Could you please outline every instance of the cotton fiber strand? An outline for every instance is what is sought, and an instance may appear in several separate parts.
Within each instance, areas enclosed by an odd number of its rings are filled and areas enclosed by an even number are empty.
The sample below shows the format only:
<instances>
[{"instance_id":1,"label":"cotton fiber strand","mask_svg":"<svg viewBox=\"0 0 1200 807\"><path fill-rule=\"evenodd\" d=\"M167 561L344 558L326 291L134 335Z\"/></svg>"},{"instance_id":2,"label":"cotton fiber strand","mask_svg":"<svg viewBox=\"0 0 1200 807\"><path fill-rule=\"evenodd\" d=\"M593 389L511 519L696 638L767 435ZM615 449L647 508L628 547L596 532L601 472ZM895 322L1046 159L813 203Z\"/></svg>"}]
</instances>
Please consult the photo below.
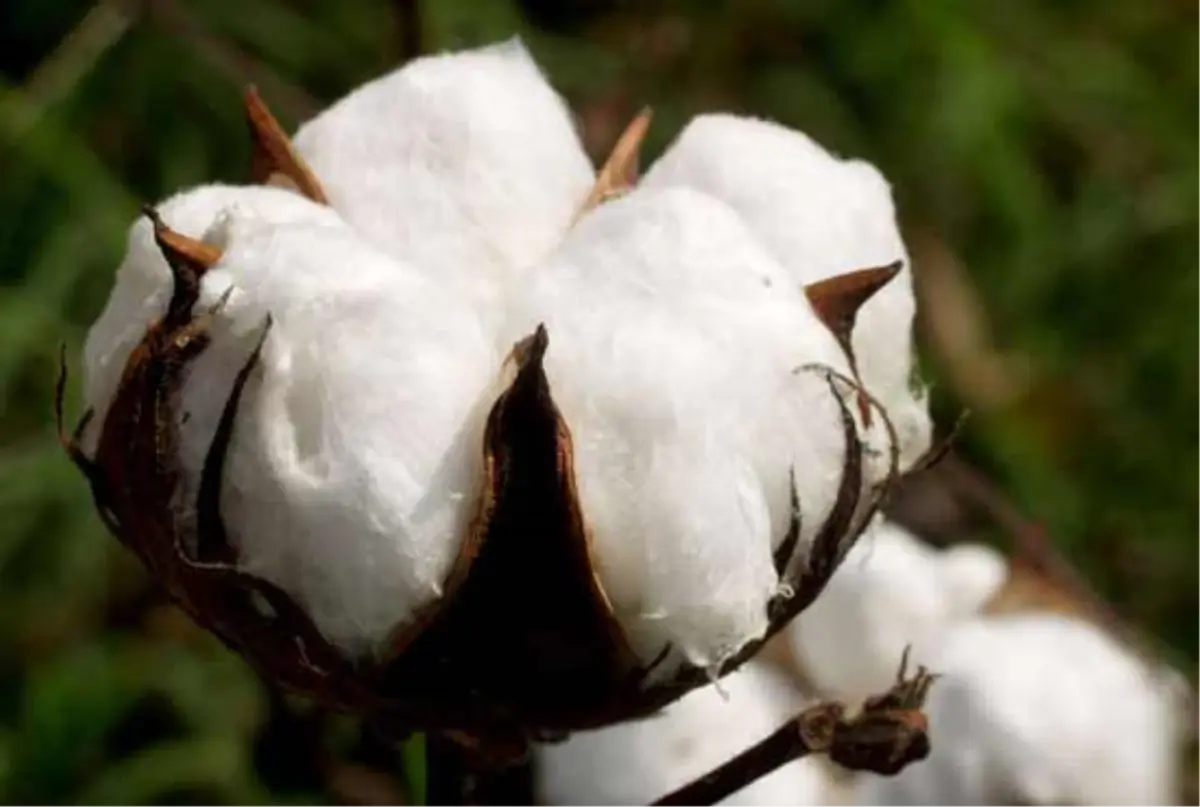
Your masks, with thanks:
<instances>
[{"instance_id":1,"label":"cotton fiber strand","mask_svg":"<svg viewBox=\"0 0 1200 807\"><path fill-rule=\"evenodd\" d=\"M929 447L930 425L924 393L909 388L913 365L911 332L915 306L908 255L898 229L889 185L879 171L865 161L838 159L802 133L771 122L725 114L709 114L695 117L644 177L644 187L684 186L703 191L731 205L769 252L786 268L793 284L806 285L851 271L904 261L904 270L861 308L852 341L864 384L885 405L898 432L903 466L907 467Z\"/></svg>"},{"instance_id":2,"label":"cotton fiber strand","mask_svg":"<svg viewBox=\"0 0 1200 807\"><path fill-rule=\"evenodd\" d=\"M1045 613L996 616L963 623L946 634L928 661L940 676L927 705L933 749L929 758L891 778L865 775L859 783L857 797L862 804L1177 804L1178 760L1186 710L1176 674L1149 666L1096 627L1081 620Z\"/></svg>"},{"instance_id":3,"label":"cotton fiber strand","mask_svg":"<svg viewBox=\"0 0 1200 807\"><path fill-rule=\"evenodd\" d=\"M497 323L503 316L504 297L525 271L558 243L592 184L595 174L581 145L566 104L549 85L519 39L481 49L420 58L383 77L363 85L300 129L294 143L322 181L334 207L362 234L393 256L424 266L471 296L484 316Z\"/></svg>"},{"instance_id":4,"label":"cotton fiber strand","mask_svg":"<svg viewBox=\"0 0 1200 807\"><path fill-rule=\"evenodd\" d=\"M788 629L788 638L817 689L834 697L856 700L883 692L892 684L906 645L913 644L913 662L928 663L925 653L955 622L972 617L1001 586L1007 573L1007 562L995 551L980 545L963 545L943 551L930 546L896 524L879 518L854 546L817 600L794 620Z\"/></svg>"},{"instance_id":5,"label":"cotton fiber strand","mask_svg":"<svg viewBox=\"0 0 1200 807\"><path fill-rule=\"evenodd\" d=\"M684 785L769 735L804 707L799 694L785 678L761 663L751 662L721 680L721 691L711 685L690 693L654 717L595 731L577 733L563 743L537 746L535 768L537 797L542 804L646 804ZM817 759L792 761L728 797L719 803L743 805L828 804L833 784Z\"/></svg>"},{"instance_id":6,"label":"cotton fiber strand","mask_svg":"<svg viewBox=\"0 0 1200 807\"><path fill-rule=\"evenodd\" d=\"M766 602L779 588L770 549L786 532L790 508L789 469L793 463L812 534L833 499L842 469L844 447L836 403L820 377L792 372L807 361L845 368L836 344L777 262L758 246L732 210L715 199L688 189L640 190L600 207L582 220L553 255L532 274L514 308L514 333L545 323L550 341L545 362L551 390L572 433L579 492L602 582L633 645L645 660L655 658L667 643L694 664L711 667L766 631Z\"/></svg>"}]
</instances>

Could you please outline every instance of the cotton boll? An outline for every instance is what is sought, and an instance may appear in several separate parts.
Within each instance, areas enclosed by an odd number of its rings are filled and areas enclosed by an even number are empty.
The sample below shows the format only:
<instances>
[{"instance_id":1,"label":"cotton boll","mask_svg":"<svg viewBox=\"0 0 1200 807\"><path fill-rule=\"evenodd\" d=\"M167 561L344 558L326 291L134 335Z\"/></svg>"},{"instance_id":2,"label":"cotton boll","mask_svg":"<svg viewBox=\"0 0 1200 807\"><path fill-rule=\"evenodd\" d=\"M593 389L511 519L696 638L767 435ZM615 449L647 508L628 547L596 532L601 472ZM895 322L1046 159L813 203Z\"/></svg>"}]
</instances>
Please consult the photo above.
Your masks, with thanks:
<instances>
[{"instance_id":1,"label":"cotton boll","mask_svg":"<svg viewBox=\"0 0 1200 807\"><path fill-rule=\"evenodd\" d=\"M232 221L225 257L204 282L204 301L216 300L231 283L235 291L214 325L214 355L246 341L270 311L274 323L261 358L261 372L247 386L225 472L223 513L243 567L282 586L303 605L327 639L353 656L369 652L416 609L436 599L476 506L480 486L482 423L492 398L500 357L471 307L412 267L387 257L346 229L244 224ZM214 394L226 394L229 386L212 384L198 366L188 378L183 397L184 413L204 407Z\"/></svg>"},{"instance_id":2,"label":"cotton boll","mask_svg":"<svg viewBox=\"0 0 1200 807\"><path fill-rule=\"evenodd\" d=\"M1003 559L984 547L960 547L947 553L939 552L899 526L879 518L851 550L818 599L795 619L788 629L790 642L819 690L839 698L860 699L886 690L892 683L906 645L914 645L914 661L926 663L925 650L947 627L977 610L1002 584L1005 572Z\"/></svg>"},{"instance_id":3,"label":"cotton boll","mask_svg":"<svg viewBox=\"0 0 1200 807\"><path fill-rule=\"evenodd\" d=\"M713 666L766 630L766 603L779 587L770 549L785 534L790 511L789 468L795 466L808 541L825 516L840 479L844 448L837 406L825 383L814 374L794 374L793 369L811 360L845 367L834 342L778 264L760 248L728 206L687 188L635 192L589 213L531 277L514 303L513 337L545 322L550 337L545 366L553 395L572 433L579 493L601 581L631 642L644 660L654 659L668 642L694 665Z\"/></svg>"},{"instance_id":4,"label":"cotton boll","mask_svg":"<svg viewBox=\"0 0 1200 807\"><path fill-rule=\"evenodd\" d=\"M793 283L804 285L855 270L905 261L905 269L861 308L852 339L864 384L885 404L899 434L902 465L907 467L928 448L931 426L923 393L915 396L909 385L913 365L911 331L915 308L907 254L898 229L890 189L882 175L866 161L837 159L804 134L770 122L728 115L703 115L695 118L644 177L644 187L689 186L713 195L734 207L749 227L790 274Z\"/></svg>"},{"instance_id":5,"label":"cotton boll","mask_svg":"<svg viewBox=\"0 0 1200 807\"><path fill-rule=\"evenodd\" d=\"M537 799L544 804L646 804L684 785L769 735L804 707L797 692L782 676L764 665L752 662L721 680L720 689L713 685L691 692L651 718L594 731L577 733L563 743L537 746L535 762ZM723 804L828 804L833 786L825 770L815 759L793 761L726 798Z\"/></svg>"},{"instance_id":6,"label":"cotton boll","mask_svg":"<svg viewBox=\"0 0 1200 807\"><path fill-rule=\"evenodd\" d=\"M948 611L954 616L967 616L979 612L1005 584L1009 573L1008 561L999 551L981 544L965 543L947 547L939 553L938 560L941 570L940 575Z\"/></svg>"},{"instance_id":7,"label":"cotton boll","mask_svg":"<svg viewBox=\"0 0 1200 807\"><path fill-rule=\"evenodd\" d=\"M1169 676L1150 668L1098 628L1084 621L1047 614L1021 614L971 620L948 632L927 660L941 677L932 689L926 711L930 718L931 756L892 778L864 776L858 787L859 804L1163 804L1174 803L1182 708Z\"/></svg>"},{"instance_id":8,"label":"cotton boll","mask_svg":"<svg viewBox=\"0 0 1200 807\"><path fill-rule=\"evenodd\" d=\"M424 57L361 87L301 128L294 142L322 182L334 206L356 228L388 253L427 268L472 295L485 315L499 322L504 291L559 241L595 177L564 102L548 84L519 39L471 51Z\"/></svg>"},{"instance_id":9,"label":"cotton boll","mask_svg":"<svg viewBox=\"0 0 1200 807\"><path fill-rule=\"evenodd\" d=\"M114 286L105 308L90 330L84 348L84 396L89 406L95 410L94 424L101 424L118 385L129 354L142 339L149 324L164 313L172 288L170 271L155 241L150 221L142 216L130 229L126 254L117 271ZM292 193L277 189L210 185L182 192L160 203L156 209L166 224L183 234L200 240L226 210L235 208L248 215L279 223L293 221L338 226L337 215Z\"/></svg>"}]
</instances>

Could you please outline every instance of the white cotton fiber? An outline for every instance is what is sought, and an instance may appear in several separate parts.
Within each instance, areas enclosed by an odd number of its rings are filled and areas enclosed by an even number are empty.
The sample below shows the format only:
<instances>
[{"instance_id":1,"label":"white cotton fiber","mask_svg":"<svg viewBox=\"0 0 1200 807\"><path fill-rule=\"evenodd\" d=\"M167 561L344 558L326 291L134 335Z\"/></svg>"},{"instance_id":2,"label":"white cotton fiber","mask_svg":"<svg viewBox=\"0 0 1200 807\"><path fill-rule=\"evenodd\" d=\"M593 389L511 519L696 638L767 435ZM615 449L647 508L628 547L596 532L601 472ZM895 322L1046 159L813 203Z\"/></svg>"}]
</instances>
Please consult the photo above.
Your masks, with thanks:
<instances>
[{"instance_id":1,"label":"white cotton fiber","mask_svg":"<svg viewBox=\"0 0 1200 807\"><path fill-rule=\"evenodd\" d=\"M1004 582L1007 565L1002 556L985 546L962 546L943 552L925 543L897 525L879 518L854 546L817 600L788 626L788 638L804 668L820 692L839 698L857 700L885 691L892 684L906 645L913 644L913 662L926 663L925 651L953 624L976 613Z\"/></svg>"},{"instance_id":2,"label":"white cotton fiber","mask_svg":"<svg viewBox=\"0 0 1200 807\"><path fill-rule=\"evenodd\" d=\"M643 658L653 659L667 643L697 666L714 665L766 630L765 604L778 588L770 550L786 531L789 511L788 468L795 463L798 491L806 513L806 536L812 536L833 499L841 473L844 446L835 401L818 376L791 372L804 362L842 363L836 345L778 264L751 237L727 205L688 189L641 190L597 208L580 222L553 256L537 268L514 305L513 336L545 323L550 338L545 364L553 395L573 435L579 492L601 580L630 639Z\"/></svg>"},{"instance_id":3,"label":"white cotton fiber","mask_svg":"<svg viewBox=\"0 0 1200 807\"><path fill-rule=\"evenodd\" d=\"M913 365L911 333L915 307L908 257L898 229L890 187L874 166L860 160L840 160L804 134L767 121L715 113L694 118L643 179L644 187L687 186L709 193L735 208L752 232L788 271L794 284L805 285L851 271L905 261L905 269L862 307L852 341L864 383L885 405L900 437L902 465L908 466L928 448L931 426L923 393L914 396L909 383Z\"/></svg>"},{"instance_id":4,"label":"white cotton fiber","mask_svg":"<svg viewBox=\"0 0 1200 807\"><path fill-rule=\"evenodd\" d=\"M205 298L216 299L230 281L236 289L223 319L239 334L255 329L269 310L275 322L262 356L261 380L248 386L226 472L224 512L244 567L281 585L307 607L318 628L336 644L354 655L368 651L416 609L436 599L478 503L482 430L499 357L471 307L407 265L387 257L349 231L293 226L235 228L218 271L205 281Z\"/></svg>"},{"instance_id":5,"label":"white cotton fiber","mask_svg":"<svg viewBox=\"0 0 1200 807\"><path fill-rule=\"evenodd\" d=\"M163 314L172 288L170 271L155 241L150 220L142 215L130 227L126 254L117 270L113 289L104 309L89 331L84 350L84 398L96 413L94 422L98 427L116 390L130 352L141 341L150 322ZM234 207L273 222L306 222L336 226L339 221L335 214L292 193L272 188L208 185L179 193L158 204L155 209L169 227L193 239L202 239L223 212ZM88 438L98 435L98 428L89 429Z\"/></svg>"},{"instance_id":6,"label":"white cotton fiber","mask_svg":"<svg viewBox=\"0 0 1200 807\"><path fill-rule=\"evenodd\" d=\"M535 761L536 792L539 803L551 805L600 804L646 804L682 786L771 734L804 707L799 694L786 679L767 666L752 661L720 681L721 691L711 685L689 693L656 716L595 731L577 733L563 743L537 746ZM833 784L824 767L815 758L790 762L719 803L744 805L817 804L829 803Z\"/></svg>"},{"instance_id":7,"label":"white cotton fiber","mask_svg":"<svg viewBox=\"0 0 1200 807\"><path fill-rule=\"evenodd\" d=\"M222 259L203 279L199 313L233 290L211 325L213 343L190 368L181 396L181 464L185 472L180 505L191 503L220 412L269 312L274 321L256 372L245 389L224 474L222 514L243 567L280 585L301 603L327 638L353 656L369 652L416 609L437 598L478 499L482 425L501 357L471 306L422 273L368 245L329 211L286 191L262 189L204 189L162 205L164 220L225 250ZM89 338L89 382L99 406L118 355L164 306L171 280L152 240L138 224L107 312Z\"/></svg>"},{"instance_id":8,"label":"white cotton fiber","mask_svg":"<svg viewBox=\"0 0 1200 807\"><path fill-rule=\"evenodd\" d=\"M949 630L927 661L941 677L932 689L926 711L930 718L931 756L892 778L865 776L859 782L857 798L861 804L1176 804L1181 730L1194 716L1180 699L1175 675L1150 667L1092 624L1052 614L1021 614L976 619Z\"/></svg>"},{"instance_id":9,"label":"white cotton fiber","mask_svg":"<svg viewBox=\"0 0 1200 807\"><path fill-rule=\"evenodd\" d=\"M559 241L594 180L594 172L577 136L568 107L549 85L519 39L501 44L452 54L423 57L390 74L362 86L299 129L295 145L320 178L334 207L361 233L390 254L429 269L469 294L493 323L503 318L502 296L531 264L540 259Z\"/></svg>"}]
</instances>

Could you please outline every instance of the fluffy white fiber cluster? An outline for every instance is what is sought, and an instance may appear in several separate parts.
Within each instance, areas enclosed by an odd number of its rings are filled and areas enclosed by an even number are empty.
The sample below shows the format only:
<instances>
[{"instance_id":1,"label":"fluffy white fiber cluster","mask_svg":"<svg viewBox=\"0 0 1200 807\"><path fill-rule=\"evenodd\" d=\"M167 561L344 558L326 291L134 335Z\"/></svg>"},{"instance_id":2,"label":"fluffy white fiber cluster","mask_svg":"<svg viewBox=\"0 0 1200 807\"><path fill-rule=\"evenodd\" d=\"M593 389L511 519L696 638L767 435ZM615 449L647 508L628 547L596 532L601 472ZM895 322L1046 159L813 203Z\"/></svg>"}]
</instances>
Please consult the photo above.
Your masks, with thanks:
<instances>
[{"instance_id":1,"label":"fluffy white fiber cluster","mask_svg":"<svg viewBox=\"0 0 1200 807\"><path fill-rule=\"evenodd\" d=\"M765 604L780 589L770 552L787 531L792 473L804 515L801 553L827 514L840 479L845 449L838 408L820 375L795 370L814 361L847 372L847 360L802 293L805 283L906 258L886 181L868 164L836 159L803 135L766 122L723 115L696 118L634 191L576 218L595 178L566 108L518 41L467 52L423 58L359 89L301 128L294 143L327 191L330 208L274 188L211 186L182 192L157 208L169 227L222 248L223 258L204 278L200 309L212 309L214 344L192 368L182 392L184 472L194 486L223 401L270 313L274 324L242 401L223 484L223 515L243 565L294 595L329 640L350 654L367 654L418 608L437 599L480 492L482 423L500 388L503 361L514 343L544 322L550 339L545 365L551 388L574 440L578 488L602 583L635 649L649 661L669 642L690 663L714 665L766 630ZM135 223L110 301L86 342L86 394L102 416L131 349L166 304L171 278L145 220ZM861 310L855 339L862 380L896 420L906 462L926 449L930 427L923 400L909 388L913 298L907 269ZM868 435L876 456L888 448L877 417Z\"/></svg>"},{"instance_id":2,"label":"fluffy white fiber cluster","mask_svg":"<svg viewBox=\"0 0 1200 807\"><path fill-rule=\"evenodd\" d=\"M861 804L1173 804L1187 708L1178 675L1141 658L1098 627L1079 618L1042 611L990 614L980 611L1005 582L1007 561L985 546L965 544L938 551L896 525L880 520L857 544L816 603L793 622L788 636L809 677L826 695L851 700L883 690L893 678L902 647L911 642L913 659L940 675L927 702L932 750L930 757L893 777L861 776L855 797Z\"/></svg>"}]
</instances>

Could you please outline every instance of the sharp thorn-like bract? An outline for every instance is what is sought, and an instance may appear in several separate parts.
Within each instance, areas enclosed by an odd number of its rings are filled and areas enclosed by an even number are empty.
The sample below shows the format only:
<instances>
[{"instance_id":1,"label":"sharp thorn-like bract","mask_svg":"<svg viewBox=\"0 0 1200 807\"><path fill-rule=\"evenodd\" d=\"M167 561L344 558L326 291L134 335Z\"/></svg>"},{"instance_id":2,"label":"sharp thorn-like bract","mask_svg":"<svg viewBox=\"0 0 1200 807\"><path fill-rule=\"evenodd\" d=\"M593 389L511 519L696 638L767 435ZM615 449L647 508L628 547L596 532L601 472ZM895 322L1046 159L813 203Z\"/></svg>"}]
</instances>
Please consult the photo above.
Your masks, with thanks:
<instances>
[{"instance_id":1,"label":"sharp thorn-like bract","mask_svg":"<svg viewBox=\"0 0 1200 807\"><path fill-rule=\"evenodd\" d=\"M831 332L846 355L855 379L859 379L857 361L852 344L852 336L859 311L866 302L889 283L903 268L903 261L896 261L888 265L863 269L835 276L805 286L804 291L815 313ZM858 404L865 425L871 426L870 409L864 398L860 397Z\"/></svg>"},{"instance_id":2,"label":"sharp thorn-like bract","mask_svg":"<svg viewBox=\"0 0 1200 807\"><path fill-rule=\"evenodd\" d=\"M256 87L251 85L244 92L245 111L252 142L251 180L261 184L282 184L292 187L307 198L320 204L329 204L324 188L314 173L295 149L290 139L259 94Z\"/></svg>"},{"instance_id":3,"label":"sharp thorn-like bract","mask_svg":"<svg viewBox=\"0 0 1200 807\"><path fill-rule=\"evenodd\" d=\"M629 123L618 139L609 156L598 173L596 181L580 208L577 218L598 205L609 199L633 188L638 179L640 150L650 125L653 111L647 106Z\"/></svg>"},{"instance_id":4,"label":"sharp thorn-like bract","mask_svg":"<svg viewBox=\"0 0 1200 807\"><path fill-rule=\"evenodd\" d=\"M189 321L191 308L200 295L200 280L207 271L221 259L221 251L215 247L171 229L152 206L143 206L143 212L151 221L156 242L173 275L174 282L164 321L172 328Z\"/></svg>"}]
</instances>

